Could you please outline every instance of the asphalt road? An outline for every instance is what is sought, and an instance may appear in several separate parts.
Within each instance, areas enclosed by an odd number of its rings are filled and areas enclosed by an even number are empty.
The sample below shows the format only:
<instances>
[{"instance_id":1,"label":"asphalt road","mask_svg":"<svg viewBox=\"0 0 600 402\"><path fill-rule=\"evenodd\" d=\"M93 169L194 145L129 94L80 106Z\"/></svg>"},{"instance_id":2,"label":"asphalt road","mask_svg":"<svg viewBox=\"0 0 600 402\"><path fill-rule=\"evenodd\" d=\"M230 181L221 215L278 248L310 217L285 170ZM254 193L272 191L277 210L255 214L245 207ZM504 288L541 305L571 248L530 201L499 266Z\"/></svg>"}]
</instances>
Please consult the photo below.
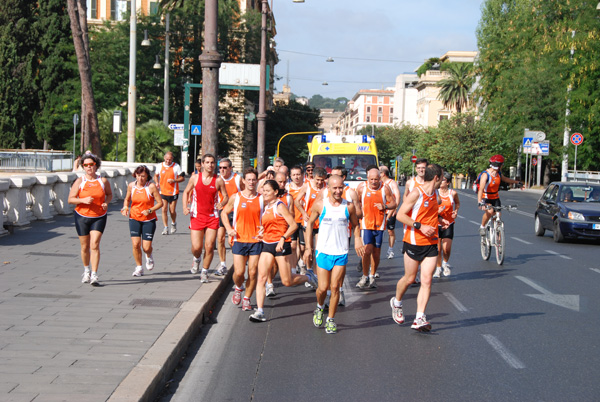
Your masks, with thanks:
<instances>
[{"instance_id":1,"label":"asphalt road","mask_svg":"<svg viewBox=\"0 0 600 402\"><path fill-rule=\"evenodd\" d=\"M450 277L435 280L426 315L434 328L429 334L421 334L409 328L415 313L417 288L410 288L403 301L407 322L401 327L392 321L389 300L394 294L396 282L403 272L401 245L396 244L396 258L382 260L378 290L361 291L354 287L360 275L356 270L357 258L352 251L345 285L348 305L339 309L336 318L339 333L330 335L312 325L312 312L316 304L314 292L303 287L291 288L277 287L278 296L266 302L267 323L251 323L248 314L230 303L231 293L225 295L217 305L214 320L191 346L160 401L285 401L444 400L529 401L598 400L600 357L597 344L600 315L598 287L600 280L599 246L592 242L555 244L550 233L538 238L533 233L533 213L538 194L517 191L501 192L502 204L519 204L519 210L504 214L507 255L503 266L498 266L493 258L484 262L480 255L477 228L481 215L472 192L460 191L462 207L457 221L451 263L454 268Z\"/></svg>"}]
</instances>

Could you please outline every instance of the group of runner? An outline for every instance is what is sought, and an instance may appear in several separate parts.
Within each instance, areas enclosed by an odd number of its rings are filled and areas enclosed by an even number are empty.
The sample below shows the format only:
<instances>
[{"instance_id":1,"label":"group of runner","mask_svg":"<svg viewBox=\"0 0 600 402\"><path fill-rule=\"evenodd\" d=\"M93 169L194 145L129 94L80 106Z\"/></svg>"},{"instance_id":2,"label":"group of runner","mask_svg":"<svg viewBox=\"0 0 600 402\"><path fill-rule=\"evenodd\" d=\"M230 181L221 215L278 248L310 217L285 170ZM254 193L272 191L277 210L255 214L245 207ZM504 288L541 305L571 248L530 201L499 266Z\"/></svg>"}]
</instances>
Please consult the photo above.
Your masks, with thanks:
<instances>
[{"instance_id":1,"label":"group of runner","mask_svg":"<svg viewBox=\"0 0 600 402\"><path fill-rule=\"evenodd\" d=\"M449 178L439 166L420 159L416 162L417 176L407 183L403 203L397 183L390 177L387 167L366 166L367 179L354 190L344 183L348 171L341 165L328 171L311 163L288 169L280 158L261 176L254 168L247 168L241 176L233 173L232 162L226 158L219 161L219 176L216 157L206 153L196 164L197 172L191 176L182 196L184 215L190 215L191 250L193 257L191 273L200 273L201 282L208 282L216 242L220 261L214 275L226 275L225 240L230 239L234 262L232 302L246 311L252 311L251 296L256 291L257 309L248 317L255 322L265 322L264 298L275 295L273 277L279 272L283 286L295 286L303 284L316 289L317 305L313 315L313 324L319 328L324 322L326 333L336 333L335 315L338 305L345 305L343 286L352 234L356 253L360 257L363 274L356 286L361 289L376 288L384 230L389 234L388 258L393 258L395 220L404 224L403 246L405 274L397 283L396 294L390 301L394 322L403 323L402 298L407 289L417 278L417 269L421 268L421 285L417 299L417 316L411 328L426 332L432 328L424 314L430 293L432 278L450 274L449 258L453 233L453 221L460 206L457 194L448 187ZM128 216L135 263L134 277L143 275L142 250L146 255L146 270L153 270L152 242L157 220L156 211L161 208L165 235L177 231L175 208L179 191L178 185L185 177L168 152L155 177L156 185L150 181L150 172L146 166L139 166L134 173L135 181L129 184L121 213ZM102 162L95 156L87 153L82 161L85 175L75 181L68 200L75 205L75 221L80 240L84 273L82 282L98 285L99 244L106 221L106 211L112 195L108 182L95 173ZM324 311L328 307L328 316L324 321ZM169 231L168 212L172 219Z\"/></svg>"}]
</instances>

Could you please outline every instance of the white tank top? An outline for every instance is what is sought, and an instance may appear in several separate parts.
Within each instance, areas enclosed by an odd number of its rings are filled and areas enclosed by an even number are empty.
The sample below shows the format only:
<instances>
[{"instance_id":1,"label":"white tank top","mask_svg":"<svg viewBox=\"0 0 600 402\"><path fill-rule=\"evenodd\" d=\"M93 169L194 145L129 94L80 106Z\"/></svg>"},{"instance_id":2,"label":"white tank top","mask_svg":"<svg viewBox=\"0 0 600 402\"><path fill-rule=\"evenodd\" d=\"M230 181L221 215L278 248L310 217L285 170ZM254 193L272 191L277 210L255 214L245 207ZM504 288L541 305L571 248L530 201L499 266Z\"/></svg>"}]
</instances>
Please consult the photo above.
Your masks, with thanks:
<instances>
[{"instance_id":1,"label":"white tank top","mask_svg":"<svg viewBox=\"0 0 600 402\"><path fill-rule=\"evenodd\" d=\"M316 248L317 251L329 255L343 255L348 253L349 247L349 238L348 233L349 221L348 202L344 199L339 206L332 206L328 198L323 199L323 209L319 218L319 230Z\"/></svg>"}]
</instances>

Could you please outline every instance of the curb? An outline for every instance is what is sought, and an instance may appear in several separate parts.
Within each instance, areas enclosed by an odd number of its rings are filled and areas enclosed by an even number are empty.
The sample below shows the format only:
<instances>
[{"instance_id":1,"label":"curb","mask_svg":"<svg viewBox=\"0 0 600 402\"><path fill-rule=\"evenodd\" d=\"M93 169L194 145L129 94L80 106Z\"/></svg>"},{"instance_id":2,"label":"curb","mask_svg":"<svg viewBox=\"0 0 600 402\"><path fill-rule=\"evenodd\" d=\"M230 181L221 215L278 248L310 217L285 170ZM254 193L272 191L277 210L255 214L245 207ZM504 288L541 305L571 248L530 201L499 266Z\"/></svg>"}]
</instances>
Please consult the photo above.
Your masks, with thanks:
<instances>
[{"instance_id":1,"label":"curb","mask_svg":"<svg viewBox=\"0 0 600 402\"><path fill-rule=\"evenodd\" d=\"M161 335L127 376L117 387L109 398L109 402L153 401L169 378L191 342L203 326L204 318L210 315L213 306L225 291L232 281L233 267L231 267L226 275L219 280L203 284L188 301L183 304L180 310Z\"/></svg>"}]
</instances>

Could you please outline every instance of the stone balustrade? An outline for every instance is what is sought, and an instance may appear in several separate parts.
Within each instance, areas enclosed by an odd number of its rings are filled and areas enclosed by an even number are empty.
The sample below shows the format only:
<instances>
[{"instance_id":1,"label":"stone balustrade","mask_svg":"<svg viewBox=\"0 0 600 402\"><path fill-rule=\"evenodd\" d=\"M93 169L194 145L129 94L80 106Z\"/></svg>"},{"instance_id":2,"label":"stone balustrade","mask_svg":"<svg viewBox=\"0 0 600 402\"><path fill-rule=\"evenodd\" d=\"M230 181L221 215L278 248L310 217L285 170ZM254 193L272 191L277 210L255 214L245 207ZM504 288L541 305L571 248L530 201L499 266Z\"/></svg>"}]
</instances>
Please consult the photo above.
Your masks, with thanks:
<instances>
[{"instance_id":1,"label":"stone balustrade","mask_svg":"<svg viewBox=\"0 0 600 402\"><path fill-rule=\"evenodd\" d=\"M48 173L16 174L8 177L0 178L0 236L11 232L4 227L19 227L28 225L33 220L50 220L56 215L67 215L73 213L74 207L68 203L68 196L73 183L77 178L83 176L83 171L75 173L68 172ZM107 179L113 192L113 203L125 198L127 191L127 184L133 181L132 173L139 164L126 164L104 163L99 174ZM155 165L148 164L151 174L155 173Z\"/></svg>"}]
</instances>

